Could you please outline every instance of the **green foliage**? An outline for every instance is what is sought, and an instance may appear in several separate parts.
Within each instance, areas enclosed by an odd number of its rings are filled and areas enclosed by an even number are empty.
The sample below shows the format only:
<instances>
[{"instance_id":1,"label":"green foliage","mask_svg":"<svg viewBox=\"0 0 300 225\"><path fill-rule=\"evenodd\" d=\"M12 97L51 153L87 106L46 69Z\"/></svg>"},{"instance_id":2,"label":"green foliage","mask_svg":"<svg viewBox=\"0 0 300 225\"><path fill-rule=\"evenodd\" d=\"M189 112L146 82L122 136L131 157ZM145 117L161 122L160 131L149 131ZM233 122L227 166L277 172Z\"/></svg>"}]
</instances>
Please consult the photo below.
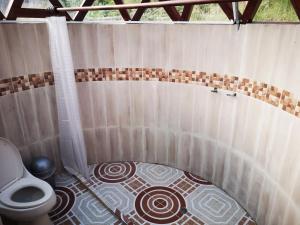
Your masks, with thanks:
<instances>
[{"instance_id":1,"label":"green foliage","mask_svg":"<svg viewBox=\"0 0 300 225\"><path fill-rule=\"evenodd\" d=\"M291 0L263 0L257 13L254 19L256 21L299 21L290 1Z\"/></svg>"},{"instance_id":2,"label":"green foliage","mask_svg":"<svg viewBox=\"0 0 300 225\"><path fill-rule=\"evenodd\" d=\"M298 21L297 16L289 0L263 0L256 15L254 19L256 21ZM228 20L226 16L221 9L218 4L210 4L208 5L198 5L194 6L193 12L191 16L191 21L226 21ZM123 20L118 10L111 10L109 11L91 11L86 15L86 20ZM143 21L163 21L170 20L168 16L163 8L152 8L146 10L141 19ZM78 6L81 4L82 0L60 0L64 6ZM93 5L110 5L114 4L114 0L96 0ZM240 11L243 13L246 3L241 2L239 5ZM141 0L124 0L125 4L132 3L137 3ZM180 14L182 14L183 6L176 7ZM136 10L133 9L128 12L133 16Z\"/></svg>"}]
</instances>

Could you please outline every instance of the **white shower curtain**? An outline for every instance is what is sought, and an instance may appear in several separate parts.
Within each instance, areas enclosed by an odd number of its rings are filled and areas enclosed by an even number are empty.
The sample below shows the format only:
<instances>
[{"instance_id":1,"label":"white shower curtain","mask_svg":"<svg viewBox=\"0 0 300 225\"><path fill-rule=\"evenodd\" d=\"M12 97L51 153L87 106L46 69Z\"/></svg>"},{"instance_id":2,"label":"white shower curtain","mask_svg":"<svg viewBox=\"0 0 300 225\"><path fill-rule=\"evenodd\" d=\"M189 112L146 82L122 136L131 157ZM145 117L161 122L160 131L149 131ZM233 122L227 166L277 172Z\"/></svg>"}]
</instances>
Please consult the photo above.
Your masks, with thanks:
<instances>
[{"instance_id":1,"label":"white shower curtain","mask_svg":"<svg viewBox=\"0 0 300 225\"><path fill-rule=\"evenodd\" d=\"M86 151L80 117L78 98L74 74L74 70L66 20L64 17L49 17L47 21L49 33L50 50L52 66L54 76L59 127L59 139L61 159L64 167L69 172L75 175L79 173L88 178L88 173Z\"/></svg>"}]
</instances>

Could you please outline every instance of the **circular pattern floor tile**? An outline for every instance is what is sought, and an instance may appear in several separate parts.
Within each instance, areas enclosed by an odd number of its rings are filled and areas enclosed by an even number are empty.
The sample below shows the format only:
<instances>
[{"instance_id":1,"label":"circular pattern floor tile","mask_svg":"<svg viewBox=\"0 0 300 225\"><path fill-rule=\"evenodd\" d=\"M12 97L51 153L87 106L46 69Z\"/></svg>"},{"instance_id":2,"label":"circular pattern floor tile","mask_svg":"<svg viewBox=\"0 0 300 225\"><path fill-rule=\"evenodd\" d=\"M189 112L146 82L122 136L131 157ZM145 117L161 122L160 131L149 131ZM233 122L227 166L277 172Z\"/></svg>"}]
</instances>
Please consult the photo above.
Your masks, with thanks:
<instances>
[{"instance_id":1,"label":"circular pattern floor tile","mask_svg":"<svg viewBox=\"0 0 300 225\"><path fill-rule=\"evenodd\" d=\"M73 191L68 188L64 187L56 187L55 190L57 200L55 205L54 207L49 214L50 217L52 221L54 221L62 217L68 213L70 211L74 204L75 200L75 196L73 192Z\"/></svg>"},{"instance_id":2,"label":"circular pattern floor tile","mask_svg":"<svg viewBox=\"0 0 300 225\"><path fill-rule=\"evenodd\" d=\"M113 163L103 163L95 167L94 172L95 177L99 180L108 183L117 183L122 182L131 177L135 174L136 170L136 165L132 162L117 162Z\"/></svg>"},{"instance_id":3,"label":"circular pattern floor tile","mask_svg":"<svg viewBox=\"0 0 300 225\"><path fill-rule=\"evenodd\" d=\"M146 189L138 195L135 201L135 208L138 214L146 220L152 223L161 224L169 224L176 221L183 216L183 210L181 210L186 208L186 204L184 199L181 194L168 187L157 186L155 187L151 187Z\"/></svg>"},{"instance_id":4,"label":"circular pattern floor tile","mask_svg":"<svg viewBox=\"0 0 300 225\"><path fill-rule=\"evenodd\" d=\"M197 176L191 173L184 171L185 176L196 183L206 185L211 185L212 183L206 180L199 176Z\"/></svg>"}]
</instances>

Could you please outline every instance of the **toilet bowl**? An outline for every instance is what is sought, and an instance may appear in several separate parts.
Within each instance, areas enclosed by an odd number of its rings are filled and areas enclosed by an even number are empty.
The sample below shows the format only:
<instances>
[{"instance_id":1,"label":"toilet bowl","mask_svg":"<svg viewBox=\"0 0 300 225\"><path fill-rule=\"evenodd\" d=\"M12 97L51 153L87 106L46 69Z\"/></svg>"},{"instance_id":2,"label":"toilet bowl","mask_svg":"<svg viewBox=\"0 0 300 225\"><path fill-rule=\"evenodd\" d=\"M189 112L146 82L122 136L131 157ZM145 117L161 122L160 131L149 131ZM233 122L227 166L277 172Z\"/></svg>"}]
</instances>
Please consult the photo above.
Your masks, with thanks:
<instances>
[{"instance_id":1,"label":"toilet bowl","mask_svg":"<svg viewBox=\"0 0 300 225\"><path fill-rule=\"evenodd\" d=\"M24 166L20 155L16 147L6 139L0 137L0 216L4 216L14 221L20 225L48 225L52 224L48 216L48 212L52 209L56 202L56 196L51 186L47 183L35 177L28 172Z\"/></svg>"}]
</instances>

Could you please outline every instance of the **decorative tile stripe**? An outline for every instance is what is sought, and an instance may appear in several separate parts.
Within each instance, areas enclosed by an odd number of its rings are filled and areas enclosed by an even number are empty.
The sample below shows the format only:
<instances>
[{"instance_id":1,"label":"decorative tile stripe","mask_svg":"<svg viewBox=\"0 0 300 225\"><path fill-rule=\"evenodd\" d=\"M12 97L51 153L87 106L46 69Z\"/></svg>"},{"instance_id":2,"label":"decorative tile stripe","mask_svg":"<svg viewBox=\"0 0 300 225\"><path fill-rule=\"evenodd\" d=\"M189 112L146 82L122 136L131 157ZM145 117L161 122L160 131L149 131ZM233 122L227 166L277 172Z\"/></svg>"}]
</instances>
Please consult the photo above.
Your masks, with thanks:
<instances>
[{"instance_id":1,"label":"decorative tile stripe","mask_svg":"<svg viewBox=\"0 0 300 225\"><path fill-rule=\"evenodd\" d=\"M223 75L215 73L210 74L205 72L201 72L175 69L169 70L158 68L90 68L86 69L76 69L74 72L76 82L99 81L107 81L126 80L139 81L143 80L148 81L157 81L181 83L188 83L200 85L227 90L253 97L279 108L295 116L300 117L300 100L296 99L290 92L266 83L230 75ZM44 72L44 73L24 75L0 80L0 96L2 96L36 88L54 85L54 77L52 72Z\"/></svg>"}]
</instances>

